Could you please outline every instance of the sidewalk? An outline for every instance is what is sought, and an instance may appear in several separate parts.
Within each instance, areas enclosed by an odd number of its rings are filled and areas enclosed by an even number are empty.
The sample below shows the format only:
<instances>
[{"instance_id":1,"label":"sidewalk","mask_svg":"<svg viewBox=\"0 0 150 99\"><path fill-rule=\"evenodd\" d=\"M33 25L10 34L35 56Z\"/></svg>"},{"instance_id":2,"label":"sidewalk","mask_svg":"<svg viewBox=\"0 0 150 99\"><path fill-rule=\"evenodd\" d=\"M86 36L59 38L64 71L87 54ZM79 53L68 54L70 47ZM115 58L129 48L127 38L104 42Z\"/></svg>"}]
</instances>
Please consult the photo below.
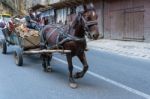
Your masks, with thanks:
<instances>
[{"instance_id":1,"label":"sidewalk","mask_svg":"<svg viewBox=\"0 0 150 99\"><path fill-rule=\"evenodd\" d=\"M141 42L125 41L112 40L100 39L101 40L87 41L88 45L89 48L92 49L98 50L105 51L118 54L121 55L123 55L129 57L139 58L146 59L150 59L150 43Z\"/></svg>"}]
</instances>

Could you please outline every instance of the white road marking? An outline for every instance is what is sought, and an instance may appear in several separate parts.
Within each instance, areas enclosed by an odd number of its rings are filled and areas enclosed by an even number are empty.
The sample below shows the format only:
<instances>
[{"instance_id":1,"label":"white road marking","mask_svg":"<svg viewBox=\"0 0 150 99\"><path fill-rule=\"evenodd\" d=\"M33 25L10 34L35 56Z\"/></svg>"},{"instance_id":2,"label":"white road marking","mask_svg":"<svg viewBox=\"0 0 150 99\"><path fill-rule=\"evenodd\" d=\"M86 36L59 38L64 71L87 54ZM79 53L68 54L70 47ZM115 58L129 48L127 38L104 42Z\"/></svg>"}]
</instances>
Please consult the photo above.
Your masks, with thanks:
<instances>
[{"instance_id":1,"label":"white road marking","mask_svg":"<svg viewBox=\"0 0 150 99\"><path fill-rule=\"evenodd\" d=\"M103 76L102 76L90 71L87 72L87 73L95 77L103 80L116 86L126 90L140 96L146 99L150 99L150 95L149 95L137 90L127 86L120 83L112 80ZM65 64L69 64L67 62L58 58L54 57L52 58L54 59L61 62ZM74 67L80 70L82 70L82 68L78 67L80 66L74 65Z\"/></svg>"}]
</instances>

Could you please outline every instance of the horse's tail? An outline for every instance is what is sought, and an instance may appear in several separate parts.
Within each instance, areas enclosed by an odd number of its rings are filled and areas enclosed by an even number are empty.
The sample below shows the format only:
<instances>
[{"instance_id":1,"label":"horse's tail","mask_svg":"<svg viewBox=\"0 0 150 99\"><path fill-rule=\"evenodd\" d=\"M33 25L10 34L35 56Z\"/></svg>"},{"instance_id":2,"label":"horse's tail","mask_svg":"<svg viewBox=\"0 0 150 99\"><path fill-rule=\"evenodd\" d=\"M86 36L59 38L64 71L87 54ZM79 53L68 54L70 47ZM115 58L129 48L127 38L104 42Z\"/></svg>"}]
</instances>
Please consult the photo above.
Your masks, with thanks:
<instances>
[{"instance_id":1,"label":"horse's tail","mask_svg":"<svg viewBox=\"0 0 150 99\"><path fill-rule=\"evenodd\" d=\"M47 42L46 37L46 33L48 28L52 27L52 25L48 24L50 25L45 25L40 31L40 44L42 47L43 49L43 47L45 48L47 47L45 47Z\"/></svg>"},{"instance_id":2,"label":"horse's tail","mask_svg":"<svg viewBox=\"0 0 150 99\"><path fill-rule=\"evenodd\" d=\"M41 49L45 48L46 43L45 45L46 42L45 31L45 30L47 26L44 26L40 31L40 45Z\"/></svg>"},{"instance_id":3,"label":"horse's tail","mask_svg":"<svg viewBox=\"0 0 150 99\"><path fill-rule=\"evenodd\" d=\"M46 34L45 30L50 26L48 25L44 26L40 31L40 38L41 42L45 43L44 42L46 41L46 36L45 32Z\"/></svg>"}]
</instances>

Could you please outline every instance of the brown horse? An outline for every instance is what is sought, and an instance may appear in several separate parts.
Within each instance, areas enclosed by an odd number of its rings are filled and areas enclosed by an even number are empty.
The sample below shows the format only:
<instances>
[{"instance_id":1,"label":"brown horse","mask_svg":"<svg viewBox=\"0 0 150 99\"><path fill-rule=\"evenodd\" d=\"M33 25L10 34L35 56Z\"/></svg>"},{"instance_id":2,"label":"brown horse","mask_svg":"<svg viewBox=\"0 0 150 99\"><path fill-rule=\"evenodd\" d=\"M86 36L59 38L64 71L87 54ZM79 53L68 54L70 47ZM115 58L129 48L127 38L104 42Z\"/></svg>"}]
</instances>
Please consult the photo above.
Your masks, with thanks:
<instances>
[{"instance_id":1,"label":"brown horse","mask_svg":"<svg viewBox=\"0 0 150 99\"><path fill-rule=\"evenodd\" d=\"M71 53L66 54L68 64L69 74L69 83L72 88L76 88L77 86L76 81L75 83L74 78L82 78L87 71L88 70L88 66L85 54L86 44L85 34L87 37L94 40L98 39L99 35L99 33L97 25L97 18L98 18L94 7L90 4L83 6L84 10L83 12L79 12L74 19L71 25L69 26L64 26L52 25L48 25L43 28L41 32L41 38L42 36L41 43L41 48L49 48L53 49L58 48L60 49L71 50ZM72 58L75 56L77 56L83 65L83 70L79 72L75 73L75 75L73 75L73 69ZM47 71L51 71L51 69L49 61L50 61L52 56L51 54L47 55L48 54L42 54L43 64L44 70Z\"/></svg>"}]
</instances>

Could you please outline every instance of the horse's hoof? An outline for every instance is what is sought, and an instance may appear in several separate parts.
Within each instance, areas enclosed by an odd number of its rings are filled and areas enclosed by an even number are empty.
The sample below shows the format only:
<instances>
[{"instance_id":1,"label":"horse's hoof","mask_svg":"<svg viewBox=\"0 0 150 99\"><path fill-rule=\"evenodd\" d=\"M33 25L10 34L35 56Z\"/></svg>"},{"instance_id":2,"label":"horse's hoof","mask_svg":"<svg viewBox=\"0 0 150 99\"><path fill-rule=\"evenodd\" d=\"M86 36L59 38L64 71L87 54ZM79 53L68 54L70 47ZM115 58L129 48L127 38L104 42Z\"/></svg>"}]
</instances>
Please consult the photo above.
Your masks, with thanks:
<instances>
[{"instance_id":1,"label":"horse's hoof","mask_svg":"<svg viewBox=\"0 0 150 99\"><path fill-rule=\"evenodd\" d=\"M78 79L83 77L83 74L81 72L77 72L74 76L75 79Z\"/></svg>"},{"instance_id":2,"label":"horse's hoof","mask_svg":"<svg viewBox=\"0 0 150 99\"><path fill-rule=\"evenodd\" d=\"M78 87L78 85L79 84L70 82L69 85L70 87L74 89Z\"/></svg>"},{"instance_id":3,"label":"horse's hoof","mask_svg":"<svg viewBox=\"0 0 150 99\"><path fill-rule=\"evenodd\" d=\"M89 49L87 48L85 48L85 51L89 51Z\"/></svg>"},{"instance_id":4,"label":"horse's hoof","mask_svg":"<svg viewBox=\"0 0 150 99\"><path fill-rule=\"evenodd\" d=\"M48 67L47 70L47 72L52 72L52 68L50 67Z\"/></svg>"},{"instance_id":5,"label":"horse's hoof","mask_svg":"<svg viewBox=\"0 0 150 99\"><path fill-rule=\"evenodd\" d=\"M52 72L52 68L50 67L46 68L44 68L43 71L46 72Z\"/></svg>"}]
</instances>

